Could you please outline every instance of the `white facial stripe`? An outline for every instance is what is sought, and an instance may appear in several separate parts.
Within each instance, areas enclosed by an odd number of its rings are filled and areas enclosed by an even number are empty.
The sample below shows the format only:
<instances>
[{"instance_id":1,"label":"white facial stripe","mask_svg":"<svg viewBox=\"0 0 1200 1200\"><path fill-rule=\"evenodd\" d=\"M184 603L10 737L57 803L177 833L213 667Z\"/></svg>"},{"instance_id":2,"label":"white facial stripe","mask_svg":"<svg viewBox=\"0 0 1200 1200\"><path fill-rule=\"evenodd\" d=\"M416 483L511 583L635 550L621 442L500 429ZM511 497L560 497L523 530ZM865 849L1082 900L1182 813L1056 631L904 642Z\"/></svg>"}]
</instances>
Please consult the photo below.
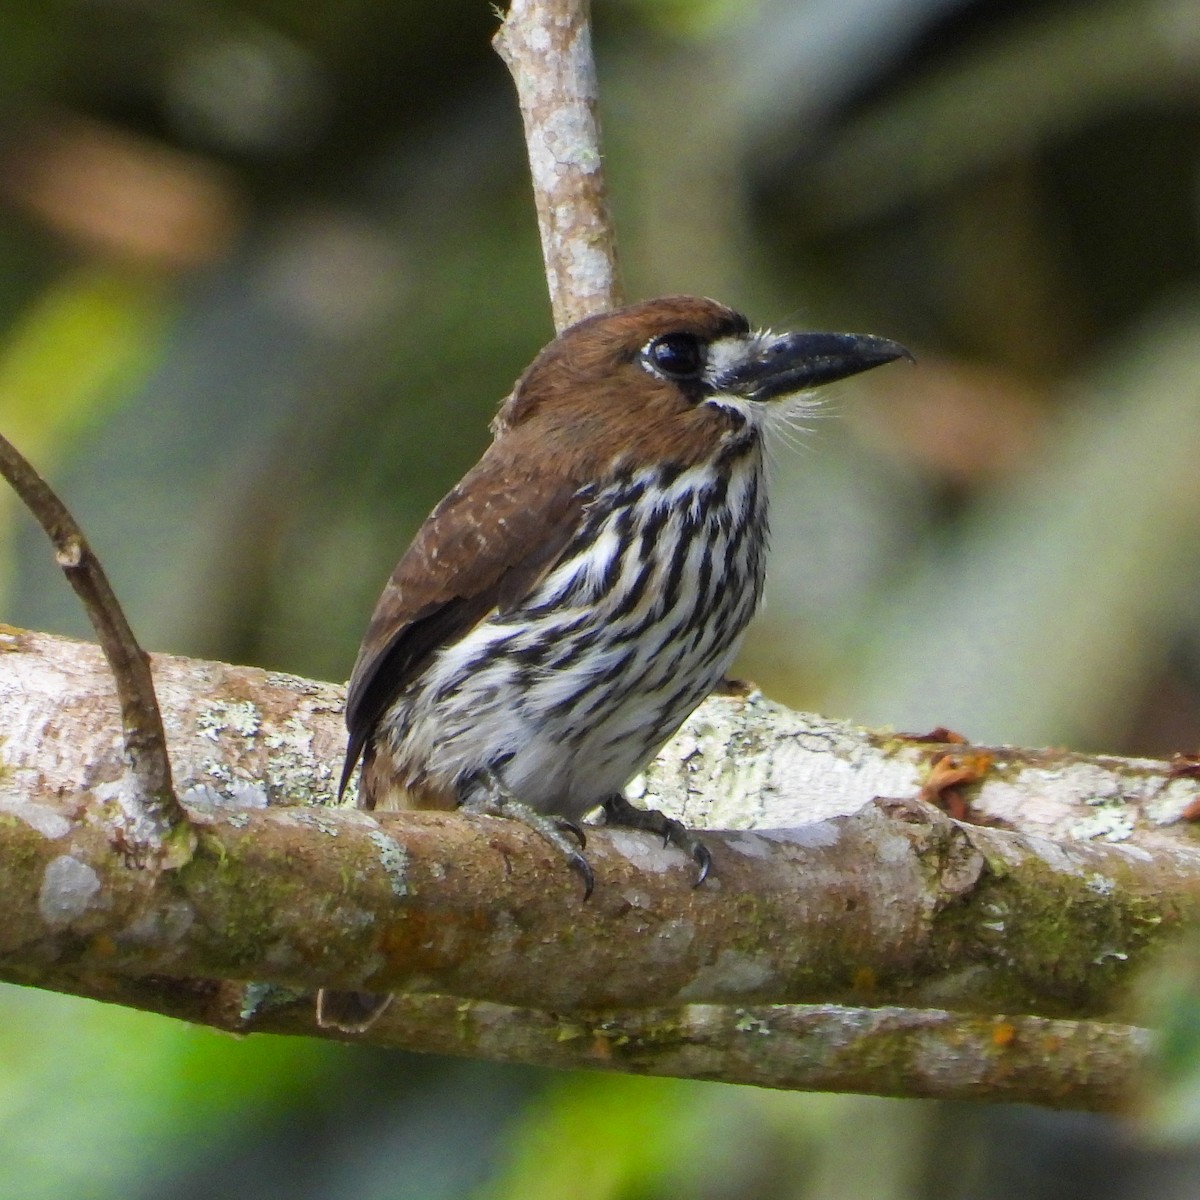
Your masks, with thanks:
<instances>
[{"instance_id":1,"label":"white facial stripe","mask_svg":"<svg viewBox=\"0 0 1200 1200\"><path fill-rule=\"evenodd\" d=\"M707 397L703 403L737 412L753 427L761 429L779 425L787 425L796 418L796 412L818 407L819 403L807 390L799 389L790 395L779 395L766 402L749 400L735 393L719 392ZM707 345L704 379L712 387L719 386L721 378L748 360L763 354L781 337L767 328L744 334L735 334L715 339ZM647 351L652 342L644 348L639 362L650 374L661 375L648 358Z\"/></svg>"},{"instance_id":2,"label":"white facial stripe","mask_svg":"<svg viewBox=\"0 0 1200 1200\"><path fill-rule=\"evenodd\" d=\"M752 401L736 394L718 393L707 398L705 403L737 412L756 428L768 428L778 425L787 426L799 411L819 407L819 401L802 388L791 394L777 396L766 402ZM705 374L710 383L718 381L724 373L735 368L741 363L766 351L780 337L769 330L756 330L745 336L734 336L718 339L710 344Z\"/></svg>"},{"instance_id":3,"label":"white facial stripe","mask_svg":"<svg viewBox=\"0 0 1200 1200\"><path fill-rule=\"evenodd\" d=\"M822 408L822 401L810 392L798 391L793 393L774 397L767 401L755 401L733 394L717 394L706 398L704 403L733 411L741 415L750 426L770 433L773 429L793 427L804 413Z\"/></svg>"},{"instance_id":4,"label":"white facial stripe","mask_svg":"<svg viewBox=\"0 0 1200 1200\"><path fill-rule=\"evenodd\" d=\"M733 411L741 415L751 427L760 428L766 426L768 414L768 406L733 394L719 393L705 398L704 404Z\"/></svg>"},{"instance_id":5,"label":"white facial stripe","mask_svg":"<svg viewBox=\"0 0 1200 1200\"><path fill-rule=\"evenodd\" d=\"M706 379L711 383L749 358L756 356L776 338L769 330L753 331L747 335L735 335L716 339L709 344L705 374Z\"/></svg>"}]
</instances>

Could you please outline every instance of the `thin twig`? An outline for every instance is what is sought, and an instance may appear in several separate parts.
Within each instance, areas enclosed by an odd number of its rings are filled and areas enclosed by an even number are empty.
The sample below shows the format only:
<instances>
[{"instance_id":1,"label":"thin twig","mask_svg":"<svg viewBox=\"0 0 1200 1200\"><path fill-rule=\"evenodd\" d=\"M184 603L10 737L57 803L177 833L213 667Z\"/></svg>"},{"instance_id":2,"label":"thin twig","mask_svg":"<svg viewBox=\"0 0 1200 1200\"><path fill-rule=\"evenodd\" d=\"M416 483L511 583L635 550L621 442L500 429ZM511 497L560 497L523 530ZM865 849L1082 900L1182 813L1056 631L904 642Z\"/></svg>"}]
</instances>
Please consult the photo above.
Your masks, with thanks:
<instances>
[{"instance_id":1,"label":"thin twig","mask_svg":"<svg viewBox=\"0 0 1200 1200\"><path fill-rule=\"evenodd\" d=\"M614 228L609 209L600 145L597 78L592 54L589 0L514 0L492 43L515 80L525 130L545 266L555 325L559 331L585 317L617 307L621 301Z\"/></svg>"},{"instance_id":2,"label":"thin twig","mask_svg":"<svg viewBox=\"0 0 1200 1200\"><path fill-rule=\"evenodd\" d=\"M22 454L5 438L0 435L0 471L44 529L54 548L56 560L79 598L93 626L114 678L120 704L126 762L133 787L133 839L142 850L168 850L167 858L187 857L187 838L172 837L189 826L188 816L175 795L161 714L147 656L138 643L100 563L67 507Z\"/></svg>"}]
</instances>

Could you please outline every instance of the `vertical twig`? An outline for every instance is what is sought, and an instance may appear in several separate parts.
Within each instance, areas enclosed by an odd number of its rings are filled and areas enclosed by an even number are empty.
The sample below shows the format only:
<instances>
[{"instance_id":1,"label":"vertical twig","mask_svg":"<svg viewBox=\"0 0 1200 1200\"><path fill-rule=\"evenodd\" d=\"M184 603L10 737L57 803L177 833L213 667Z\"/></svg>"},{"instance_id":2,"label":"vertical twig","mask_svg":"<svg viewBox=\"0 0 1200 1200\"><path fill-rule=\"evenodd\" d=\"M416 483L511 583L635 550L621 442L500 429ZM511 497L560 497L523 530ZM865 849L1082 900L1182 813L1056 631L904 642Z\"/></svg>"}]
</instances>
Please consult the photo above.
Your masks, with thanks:
<instances>
[{"instance_id":1,"label":"vertical twig","mask_svg":"<svg viewBox=\"0 0 1200 1200\"><path fill-rule=\"evenodd\" d=\"M55 550L56 560L84 606L113 674L120 704L125 754L133 789L133 838L137 847L159 852L159 860L169 865L185 861L190 854L189 819L174 793L163 725L147 655L138 644L102 567L69 510L41 476L9 441L0 435L0 471L44 529Z\"/></svg>"},{"instance_id":2,"label":"vertical twig","mask_svg":"<svg viewBox=\"0 0 1200 1200\"><path fill-rule=\"evenodd\" d=\"M588 316L617 307L622 301L616 256L615 234L608 203L600 145L597 80L591 45L589 0L514 0L492 43L514 77L525 130L546 273L556 331Z\"/></svg>"}]
</instances>

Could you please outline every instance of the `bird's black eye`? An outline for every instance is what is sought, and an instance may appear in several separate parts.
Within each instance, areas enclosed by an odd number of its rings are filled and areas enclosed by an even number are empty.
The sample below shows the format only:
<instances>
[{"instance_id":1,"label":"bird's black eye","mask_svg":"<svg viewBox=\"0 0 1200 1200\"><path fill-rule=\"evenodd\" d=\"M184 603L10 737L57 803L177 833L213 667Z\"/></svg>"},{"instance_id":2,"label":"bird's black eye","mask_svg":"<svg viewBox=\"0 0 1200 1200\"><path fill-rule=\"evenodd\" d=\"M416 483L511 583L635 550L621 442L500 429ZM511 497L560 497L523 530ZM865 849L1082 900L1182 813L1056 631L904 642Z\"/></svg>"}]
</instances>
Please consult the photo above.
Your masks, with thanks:
<instances>
[{"instance_id":1,"label":"bird's black eye","mask_svg":"<svg viewBox=\"0 0 1200 1200\"><path fill-rule=\"evenodd\" d=\"M670 333L657 338L650 342L645 351L647 360L660 373L668 378L681 380L695 378L702 373L706 363L705 346L701 339L690 333Z\"/></svg>"}]
</instances>

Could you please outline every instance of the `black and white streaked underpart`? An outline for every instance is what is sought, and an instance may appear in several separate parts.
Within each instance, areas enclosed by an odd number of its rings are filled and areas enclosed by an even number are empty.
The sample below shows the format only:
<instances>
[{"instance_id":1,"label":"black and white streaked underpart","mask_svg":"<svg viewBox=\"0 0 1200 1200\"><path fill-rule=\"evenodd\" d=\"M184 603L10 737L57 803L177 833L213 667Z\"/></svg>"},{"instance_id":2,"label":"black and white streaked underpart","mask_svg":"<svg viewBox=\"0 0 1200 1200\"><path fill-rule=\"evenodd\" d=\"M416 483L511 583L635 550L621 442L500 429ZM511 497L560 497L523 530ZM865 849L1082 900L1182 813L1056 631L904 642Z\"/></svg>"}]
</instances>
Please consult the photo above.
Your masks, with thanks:
<instances>
[{"instance_id":1,"label":"black and white streaked underpart","mask_svg":"<svg viewBox=\"0 0 1200 1200\"><path fill-rule=\"evenodd\" d=\"M718 459L682 470L670 465L618 473L589 500L583 523L557 565L524 601L504 613L493 612L462 638L442 648L390 708L380 728L394 762L420 763L423 778L458 789L462 800L470 801L469 780L488 768L528 807L576 819L627 784L728 670L762 595L768 510L758 426L742 420Z\"/></svg>"}]
</instances>

